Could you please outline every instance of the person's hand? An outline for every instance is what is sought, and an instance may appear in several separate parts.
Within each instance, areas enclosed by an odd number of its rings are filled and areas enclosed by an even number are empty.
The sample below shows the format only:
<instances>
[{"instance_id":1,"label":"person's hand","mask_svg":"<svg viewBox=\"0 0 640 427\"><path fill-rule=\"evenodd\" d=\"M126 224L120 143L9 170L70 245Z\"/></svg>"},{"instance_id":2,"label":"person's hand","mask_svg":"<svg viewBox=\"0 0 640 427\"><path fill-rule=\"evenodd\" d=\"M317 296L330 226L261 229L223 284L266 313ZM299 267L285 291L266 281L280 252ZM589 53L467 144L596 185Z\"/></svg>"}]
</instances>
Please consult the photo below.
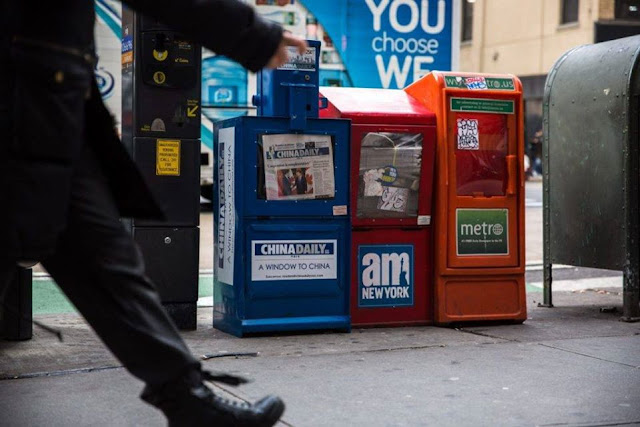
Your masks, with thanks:
<instances>
[{"instance_id":1,"label":"person's hand","mask_svg":"<svg viewBox=\"0 0 640 427\"><path fill-rule=\"evenodd\" d=\"M299 54L303 54L308 47L306 41L294 35L289 32L285 31L281 41L277 49L268 62L265 68L274 69L279 67L287 62L289 58L288 51L288 46L295 46Z\"/></svg>"}]
</instances>

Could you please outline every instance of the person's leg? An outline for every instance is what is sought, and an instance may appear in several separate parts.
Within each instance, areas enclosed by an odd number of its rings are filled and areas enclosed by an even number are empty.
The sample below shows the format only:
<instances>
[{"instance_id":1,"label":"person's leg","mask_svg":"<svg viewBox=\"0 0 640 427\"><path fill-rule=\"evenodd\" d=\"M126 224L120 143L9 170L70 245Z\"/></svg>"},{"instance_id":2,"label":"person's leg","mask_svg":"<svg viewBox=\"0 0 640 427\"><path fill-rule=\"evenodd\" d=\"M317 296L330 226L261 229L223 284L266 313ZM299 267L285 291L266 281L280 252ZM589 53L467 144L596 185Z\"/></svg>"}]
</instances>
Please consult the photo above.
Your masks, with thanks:
<instances>
[{"instance_id":1,"label":"person's leg","mask_svg":"<svg viewBox=\"0 0 640 427\"><path fill-rule=\"evenodd\" d=\"M73 185L68 228L63 235L55 255L42 262L44 266L104 342L129 371L148 385L141 396L145 401L161 409L167 417L170 425L271 426L279 419L284 410L284 404L278 397L268 396L253 404L232 403L215 395L202 383L203 379L230 383L237 378L227 376L215 377L200 370L200 364L190 353L172 322L162 308L159 297L153 285L145 275L142 257L137 247L118 219L118 213L105 178L92 152L85 148Z\"/></svg>"},{"instance_id":2,"label":"person's leg","mask_svg":"<svg viewBox=\"0 0 640 427\"><path fill-rule=\"evenodd\" d=\"M92 152L85 148L73 185L68 227L61 238L55 255L43 261L43 265L107 346L131 373L148 384L160 384L177 377L190 368L198 369L199 363L191 354L172 322L162 307L156 290L145 274L142 257L137 247L118 219L118 213L104 177Z\"/></svg>"}]
</instances>

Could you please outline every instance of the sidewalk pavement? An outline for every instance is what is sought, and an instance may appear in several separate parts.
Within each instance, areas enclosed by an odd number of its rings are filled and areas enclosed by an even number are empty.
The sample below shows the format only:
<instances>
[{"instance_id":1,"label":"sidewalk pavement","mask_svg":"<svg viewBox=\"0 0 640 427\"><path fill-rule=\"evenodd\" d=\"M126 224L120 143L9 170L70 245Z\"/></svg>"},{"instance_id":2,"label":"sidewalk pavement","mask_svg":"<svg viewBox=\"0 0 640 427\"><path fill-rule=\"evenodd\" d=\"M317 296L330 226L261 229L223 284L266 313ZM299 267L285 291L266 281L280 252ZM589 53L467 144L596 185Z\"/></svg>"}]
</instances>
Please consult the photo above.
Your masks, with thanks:
<instances>
[{"instance_id":1,"label":"sidewalk pavement","mask_svg":"<svg viewBox=\"0 0 640 427\"><path fill-rule=\"evenodd\" d=\"M528 320L522 325L466 325L456 328L430 327L355 329L350 334L329 332L236 338L212 328L211 301L208 282L201 287L198 330L182 334L195 354L216 356L202 362L206 369L227 371L254 378L256 382L238 388L213 386L216 391L232 398L254 400L269 392L283 396L288 406L281 426L577 426L640 425L640 323L621 323L622 279L619 273L593 272L577 281L572 269L554 266L553 309L537 307L542 300L542 211L539 206L526 208L526 239ZM40 292L47 305L35 319L62 330L65 342L59 343L54 336L35 327L32 341L16 343L0 342L0 426L165 426L163 415L137 399L143 385L124 370L84 322L50 286L43 282ZM211 213L203 213L201 223L201 286L212 266Z\"/></svg>"},{"instance_id":2,"label":"sidewalk pavement","mask_svg":"<svg viewBox=\"0 0 640 427\"><path fill-rule=\"evenodd\" d=\"M554 308L538 308L542 295L535 292L527 294L529 315L524 325L467 325L456 328L429 327L354 329L351 334L329 332L236 338L211 328L212 307L200 307L198 330L182 334L195 354L216 356L202 362L206 369L228 371L253 378L257 381L241 387L213 387L221 395L250 401L270 392L283 396L288 406L280 426L530 426L567 426L640 425L640 323L621 323L621 288L554 292ZM129 375L115 360L77 314L38 315L38 320L62 330L64 337L62 344L52 335L35 327L33 341L0 344L0 424L7 426L164 426L163 415L136 398L143 384Z\"/></svg>"}]
</instances>

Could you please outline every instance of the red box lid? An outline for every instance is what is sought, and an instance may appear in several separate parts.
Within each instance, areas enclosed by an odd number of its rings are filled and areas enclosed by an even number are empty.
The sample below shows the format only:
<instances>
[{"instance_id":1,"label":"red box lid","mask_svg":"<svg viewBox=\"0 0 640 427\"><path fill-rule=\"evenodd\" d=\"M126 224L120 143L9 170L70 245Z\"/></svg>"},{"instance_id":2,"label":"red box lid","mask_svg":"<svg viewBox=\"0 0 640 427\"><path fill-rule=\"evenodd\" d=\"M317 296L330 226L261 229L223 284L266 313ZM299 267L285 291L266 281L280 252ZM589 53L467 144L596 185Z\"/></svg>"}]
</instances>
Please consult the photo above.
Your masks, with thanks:
<instances>
[{"instance_id":1,"label":"red box lid","mask_svg":"<svg viewBox=\"0 0 640 427\"><path fill-rule=\"evenodd\" d=\"M403 90L362 88L332 87L320 87L320 97L328 98L328 108L320 110L320 118L347 118L352 120L354 124L397 124L436 125L436 114L424 106Z\"/></svg>"}]
</instances>

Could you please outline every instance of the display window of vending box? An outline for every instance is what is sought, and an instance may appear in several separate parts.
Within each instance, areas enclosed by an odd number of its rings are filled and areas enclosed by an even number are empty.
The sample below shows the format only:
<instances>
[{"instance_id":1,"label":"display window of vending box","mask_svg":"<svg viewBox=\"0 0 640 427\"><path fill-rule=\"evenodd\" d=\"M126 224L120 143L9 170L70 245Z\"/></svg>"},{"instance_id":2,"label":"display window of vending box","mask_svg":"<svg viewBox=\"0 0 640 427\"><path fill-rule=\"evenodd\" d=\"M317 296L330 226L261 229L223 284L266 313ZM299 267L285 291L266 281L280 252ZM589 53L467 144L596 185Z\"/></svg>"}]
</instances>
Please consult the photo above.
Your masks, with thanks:
<instances>
[{"instance_id":1,"label":"display window of vending box","mask_svg":"<svg viewBox=\"0 0 640 427\"><path fill-rule=\"evenodd\" d=\"M393 90L326 87L320 89L321 97L326 99L326 107L319 112L321 117L351 119L351 167L351 318L353 326L391 326L426 324L432 323L432 279L433 275L431 223L436 130L434 114L401 90Z\"/></svg>"},{"instance_id":2,"label":"display window of vending box","mask_svg":"<svg viewBox=\"0 0 640 427\"><path fill-rule=\"evenodd\" d=\"M405 89L407 93L435 112L437 119L437 135L436 160L437 164L434 232L435 236L435 319L438 324L462 321L507 320L520 321L526 320L526 308L524 274L525 262L524 239L524 178L523 107L521 83L515 76L432 72Z\"/></svg>"}]
</instances>

